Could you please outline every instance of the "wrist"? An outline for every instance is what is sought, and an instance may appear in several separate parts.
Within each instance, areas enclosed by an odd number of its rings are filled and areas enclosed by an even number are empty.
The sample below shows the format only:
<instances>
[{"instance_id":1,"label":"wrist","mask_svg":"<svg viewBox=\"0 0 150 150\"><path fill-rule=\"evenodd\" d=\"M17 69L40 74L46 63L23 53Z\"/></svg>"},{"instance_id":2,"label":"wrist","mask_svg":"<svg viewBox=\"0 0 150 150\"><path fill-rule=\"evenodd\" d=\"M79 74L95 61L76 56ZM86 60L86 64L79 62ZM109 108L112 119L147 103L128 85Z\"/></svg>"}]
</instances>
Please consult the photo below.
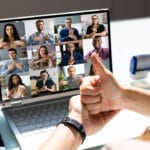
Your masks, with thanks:
<instances>
[{"instance_id":1,"label":"wrist","mask_svg":"<svg viewBox=\"0 0 150 150\"><path fill-rule=\"evenodd\" d=\"M71 147L72 149L76 149L80 146L78 145L81 145L82 141L82 139L79 132L77 132L74 128L70 126L66 126L65 124L59 124L57 128L58 128L59 134L62 134L64 139L66 139L68 140L64 142L70 143L71 145L73 145ZM71 143L74 143L72 144ZM68 149L68 146L67 147Z\"/></svg>"},{"instance_id":2,"label":"wrist","mask_svg":"<svg viewBox=\"0 0 150 150\"><path fill-rule=\"evenodd\" d=\"M70 112L68 116L73 119L77 121L81 124L82 124L82 119L81 114L79 114L75 112Z\"/></svg>"},{"instance_id":3,"label":"wrist","mask_svg":"<svg viewBox=\"0 0 150 150\"><path fill-rule=\"evenodd\" d=\"M83 143L86 137L85 129L81 123L74 119L68 116L69 117L65 117L60 123L57 124L63 124L69 128L73 133L75 136L75 140L77 137L77 141L81 141L80 144Z\"/></svg>"},{"instance_id":4,"label":"wrist","mask_svg":"<svg viewBox=\"0 0 150 150\"><path fill-rule=\"evenodd\" d=\"M123 87L122 89L122 93L121 96L122 94L121 98L122 104L122 109L128 109L128 105L129 93L129 88L125 87Z\"/></svg>"}]
</instances>

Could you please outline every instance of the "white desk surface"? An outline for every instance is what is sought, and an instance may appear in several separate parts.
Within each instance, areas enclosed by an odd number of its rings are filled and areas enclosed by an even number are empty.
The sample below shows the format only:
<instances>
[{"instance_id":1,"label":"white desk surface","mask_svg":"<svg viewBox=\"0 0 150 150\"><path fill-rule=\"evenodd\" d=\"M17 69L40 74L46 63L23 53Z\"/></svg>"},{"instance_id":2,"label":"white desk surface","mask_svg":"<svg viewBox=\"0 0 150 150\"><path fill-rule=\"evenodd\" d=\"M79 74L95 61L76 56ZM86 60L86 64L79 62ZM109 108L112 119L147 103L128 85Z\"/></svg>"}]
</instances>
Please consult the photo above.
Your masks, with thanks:
<instances>
[{"instance_id":1,"label":"white desk surface","mask_svg":"<svg viewBox=\"0 0 150 150\"><path fill-rule=\"evenodd\" d=\"M150 36L150 18L144 18L140 19L130 20L117 21L111 22L111 38L112 50L113 66L113 70L114 74L119 81L124 84L130 85L131 80L129 72L129 68L130 58L134 55L142 54L146 54L150 53L150 47L149 43L150 39L149 34ZM146 117L142 115L132 112L125 110L123 110L112 120L99 132L98 131L97 135L98 138L95 140L95 135L88 137L83 145L81 145L79 149L84 149L85 145L87 147L91 147L95 145L96 144L102 144L121 139L125 139L134 137L141 134L144 130L146 126L150 124L150 117ZM1 111L0 112L0 131L5 144L7 150L18 150L19 148L15 138L10 129ZM149 79L148 82L150 81Z\"/></svg>"}]
</instances>

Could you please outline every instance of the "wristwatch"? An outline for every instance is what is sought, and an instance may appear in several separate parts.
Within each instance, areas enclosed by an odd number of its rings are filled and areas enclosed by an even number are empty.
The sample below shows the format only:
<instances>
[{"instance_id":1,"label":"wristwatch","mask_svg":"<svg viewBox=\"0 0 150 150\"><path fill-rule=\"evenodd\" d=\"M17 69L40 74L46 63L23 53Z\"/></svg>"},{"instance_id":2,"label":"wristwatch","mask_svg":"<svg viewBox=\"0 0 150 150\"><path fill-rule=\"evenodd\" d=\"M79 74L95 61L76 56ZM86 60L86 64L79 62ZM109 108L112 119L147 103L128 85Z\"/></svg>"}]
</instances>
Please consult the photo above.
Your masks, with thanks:
<instances>
[{"instance_id":1,"label":"wristwatch","mask_svg":"<svg viewBox=\"0 0 150 150\"><path fill-rule=\"evenodd\" d=\"M69 126L73 127L76 131L80 133L82 139L82 143L83 143L86 137L86 133L84 128L83 125L74 119L71 118L67 116L68 117L66 117L58 123L58 125L62 123L67 126Z\"/></svg>"}]
</instances>

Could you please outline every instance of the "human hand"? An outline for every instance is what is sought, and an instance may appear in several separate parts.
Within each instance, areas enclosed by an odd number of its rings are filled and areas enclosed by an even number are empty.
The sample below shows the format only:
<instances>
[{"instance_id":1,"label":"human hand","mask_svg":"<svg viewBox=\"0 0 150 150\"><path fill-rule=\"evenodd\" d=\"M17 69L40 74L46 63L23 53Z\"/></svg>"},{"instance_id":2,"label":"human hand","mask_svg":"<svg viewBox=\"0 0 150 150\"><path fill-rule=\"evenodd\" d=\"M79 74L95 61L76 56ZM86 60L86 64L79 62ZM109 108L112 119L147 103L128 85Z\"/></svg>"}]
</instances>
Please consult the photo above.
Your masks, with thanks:
<instances>
[{"instance_id":1,"label":"human hand","mask_svg":"<svg viewBox=\"0 0 150 150\"><path fill-rule=\"evenodd\" d=\"M94 28L92 29L94 34L95 33L97 32L97 28Z\"/></svg>"},{"instance_id":2,"label":"human hand","mask_svg":"<svg viewBox=\"0 0 150 150\"><path fill-rule=\"evenodd\" d=\"M10 71L14 69L15 67L14 63L8 65L8 70Z\"/></svg>"},{"instance_id":3,"label":"human hand","mask_svg":"<svg viewBox=\"0 0 150 150\"><path fill-rule=\"evenodd\" d=\"M49 36L47 35L44 36L44 41L45 41L49 40Z\"/></svg>"},{"instance_id":4,"label":"human hand","mask_svg":"<svg viewBox=\"0 0 150 150\"><path fill-rule=\"evenodd\" d=\"M36 42L40 41L40 37L36 36L35 37L34 35L33 40Z\"/></svg>"},{"instance_id":5,"label":"human hand","mask_svg":"<svg viewBox=\"0 0 150 150\"><path fill-rule=\"evenodd\" d=\"M25 41L23 40L18 40L14 41L17 46L25 47Z\"/></svg>"},{"instance_id":6,"label":"human hand","mask_svg":"<svg viewBox=\"0 0 150 150\"><path fill-rule=\"evenodd\" d=\"M42 89L42 91L47 91L47 86L43 86Z\"/></svg>"},{"instance_id":7,"label":"human hand","mask_svg":"<svg viewBox=\"0 0 150 150\"><path fill-rule=\"evenodd\" d=\"M98 113L95 115L90 115L85 104L84 105L81 101L81 99L79 95L77 96L75 96L70 99L69 106L69 117L74 119L81 123L84 127L87 135L91 135L97 132L103 128L109 120L110 121L119 111L119 110L103 112Z\"/></svg>"},{"instance_id":8,"label":"human hand","mask_svg":"<svg viewBox=\"0 0 150 150\"><path fill-rule=\"evenodd\" d=\"M69 30L69 35L74 35L74 29L72 28L70 29Z\"/></svg>"},{"instance_id":9,"label":"human hand","mask_svg":"<svg viewBox=\"0 0 150 150\"><path fill-rule=\"evenodd\" d=\"M23 64L19 63L20 62L15 62L15 64L16 68L17 68L21 70L23 69Z\"/></svg>"},{"instance_id":10,"label":"human hand","mask_svg":"<svg viewBox=\"0 0 150 150\"><path fill-rule=\"evenodd\" d=\"M25 87L21 87L19 91L20 92L22 97L26 95L26 91Z\"/></svg>"},{"instance_id":11,"label":"human hand","mask_svg":"<svg viewBox=\"0 0 150 150\"><path fill-rule=\"evenodd\" d=\"M118 83L112 73L106 68L105 67L100 60L99 56L95 53L94 52L91 58L95 72L95 73L97 76L85 78L80 88L81 98L82 102L87 105L86 106L90 114L97 114L97 113L106 111L115 110L121 109L123 106L123 100L121 99L122 95L122 91L123 87Z\"/></svg>"}]
</instances>

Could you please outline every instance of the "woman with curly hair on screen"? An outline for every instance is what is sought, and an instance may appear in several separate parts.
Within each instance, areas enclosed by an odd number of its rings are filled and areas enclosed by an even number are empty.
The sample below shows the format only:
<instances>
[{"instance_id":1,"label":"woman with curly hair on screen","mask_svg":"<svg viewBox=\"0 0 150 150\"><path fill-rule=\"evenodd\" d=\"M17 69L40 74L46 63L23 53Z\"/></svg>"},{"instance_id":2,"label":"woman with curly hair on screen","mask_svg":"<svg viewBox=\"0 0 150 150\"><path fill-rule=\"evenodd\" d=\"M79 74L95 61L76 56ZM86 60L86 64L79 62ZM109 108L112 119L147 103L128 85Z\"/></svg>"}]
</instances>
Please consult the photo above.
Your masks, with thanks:
<instances>
[{"instance_id":1,"label":"woman with curly hair on screen","mask_svg":"<svg viewBox=\"0 0 150 150\"><path fill-rule=\"evenodd\" d=\"M17 30L17 29L14 24L8 23L4 25L3 38L0 39L0 48L3 49L15 48L22 47L20 48L25 48L25 41L21 40L21 39Z\"/></svg>"},{"instance_id":2,"label":"woman with curly hair on screen","mask_svg":"<svg viewBox=\"0 0 150 150\"><path fill-rule=\"evenodd\" d=\"M26 89L25 85L22 81L21 77L20 76L16 74L12 74L9 78L8 82L8 86L6 90L6 94L9 99L18 98L24 97L26 94Z\"/></svg>"}]
</instances>

